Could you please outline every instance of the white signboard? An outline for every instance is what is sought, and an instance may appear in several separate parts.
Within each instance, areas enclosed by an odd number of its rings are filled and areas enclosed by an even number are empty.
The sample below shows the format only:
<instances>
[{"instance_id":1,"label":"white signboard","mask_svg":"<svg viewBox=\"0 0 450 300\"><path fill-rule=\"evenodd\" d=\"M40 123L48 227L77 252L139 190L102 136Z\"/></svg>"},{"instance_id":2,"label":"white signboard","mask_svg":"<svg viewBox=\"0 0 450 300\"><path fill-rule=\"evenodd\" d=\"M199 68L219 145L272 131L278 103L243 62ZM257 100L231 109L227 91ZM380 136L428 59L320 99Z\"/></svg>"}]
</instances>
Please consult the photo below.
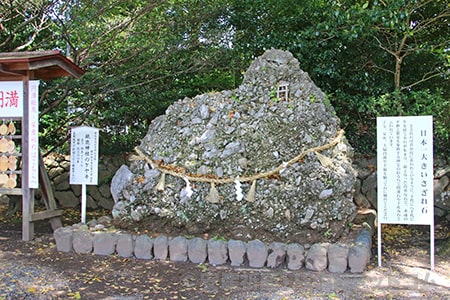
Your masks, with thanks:
<instances>
[{"instance_id":1,"label":"white signboard","mask_svg":"<svg viewBox=\"0 0 450 300\"><path fill-rule=\"evenodd\" d=\"M422 117L383 117L377 118L377 144L378 154L377 158L378 174L378 223L409 224L429 225L434 222L433 187L433 137L432 116L424 116Z\"/></svg>"},{"instance_id":2,"label":"white signboard","mask_svg":"<svg viewBox=\"0 0 450 300\"><path fill-rule=\"evenodd\" d=\"M29 103L28 107L29 111L28 114L29 119L28 122L29 126L28 131L28 139L29 175L29 188L39 188L39 143L38 138L39 126L39 81L29 81Z\"/></svg>"},{"instance_id":3,"label":"white signboard","mask_svg":"<svg viewBox=\"0 0 450 300\"><path fill-rule=\"evenodd\" d=\"M431 270L434 270L434 209L433 176L433 121L432 116L413 116L409 117L377 117L377 182L378 238L378 264L381 268L382 240L382 223L426 225L430 225L430 252Z\"/></svg>"},{"instance_id":4,"label":"white signboard","mask_svg":"<svg viewBox=\"0 0 450 300\"><path fill-rule=\"evenodd\" d=\"M28 156L28 188L39 188L39 144L38 140L39 124L39 80L29 80L28 94L29 92L28 99L29 103L27 112L28 122L27 134L24 138L28 141L28 153L21 153ZM5 118L23 118L24 114L24 86L23 81L7 81L3 82L0 82L0 117Z\"/></svg>"},{"instance_id":5,"label":"white signboard","mask_svg":"<svg viewBox=\"0 0 450 300\"><path fill-rule=\"evenodd\" d=\"M70 184L92 185L96 185L98 180L98 153L99 131L96 127L81 127L73 128L71 134L71 157L70 180Z\"/></svg>"},{"instance_id":6,"label":"white signboard","mask_svg":"<svg viewBox=\"0 0 450 300\"><path fill-rule=\"evenodd\" d=\"M23 106L24 102L23 87L23 81L4 81L0 83L0 117L22 117L24 112Z\"/></svg>"}]
</instances>

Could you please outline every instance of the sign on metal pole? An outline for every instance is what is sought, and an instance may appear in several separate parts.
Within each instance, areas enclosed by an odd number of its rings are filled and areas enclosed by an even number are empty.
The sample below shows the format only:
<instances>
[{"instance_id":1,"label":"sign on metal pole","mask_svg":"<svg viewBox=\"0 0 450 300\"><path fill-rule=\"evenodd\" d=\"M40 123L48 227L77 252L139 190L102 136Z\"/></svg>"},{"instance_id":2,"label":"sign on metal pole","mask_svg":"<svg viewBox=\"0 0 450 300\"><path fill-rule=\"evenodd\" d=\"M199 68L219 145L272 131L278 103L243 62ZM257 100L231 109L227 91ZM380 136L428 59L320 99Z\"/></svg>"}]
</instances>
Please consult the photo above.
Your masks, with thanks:
<instances>
[{"instance_id":1,"label":"sign on metal pole","mask_svg":"<svg viewBox=\"0 0 450 300\"><path fill-rule=\"evenodd\" d=\"M71 132L71 156L70 179L70 184L82 184L81 214L82 214L81 220L82 224L86 222L86 185L97 185L98 181L98 156L99 130L96 128L83 126L81 127L73 128Z\"/></svg>"},{"instance_id":2,"label":"sign on metal pole","mask_svg":"<svg viewBox=\"0 0 450 300\"><path fill-rule=\"evenodd\" d=\"M433 165L433 121L432 116L413 116L409 117L377 117L377 181L378 191L377 196L378 206L378 265L381 266L381 224L405 224L426 225L430 226L431 269L434 270L434 220Z\"/></svg>"}]
</instances>

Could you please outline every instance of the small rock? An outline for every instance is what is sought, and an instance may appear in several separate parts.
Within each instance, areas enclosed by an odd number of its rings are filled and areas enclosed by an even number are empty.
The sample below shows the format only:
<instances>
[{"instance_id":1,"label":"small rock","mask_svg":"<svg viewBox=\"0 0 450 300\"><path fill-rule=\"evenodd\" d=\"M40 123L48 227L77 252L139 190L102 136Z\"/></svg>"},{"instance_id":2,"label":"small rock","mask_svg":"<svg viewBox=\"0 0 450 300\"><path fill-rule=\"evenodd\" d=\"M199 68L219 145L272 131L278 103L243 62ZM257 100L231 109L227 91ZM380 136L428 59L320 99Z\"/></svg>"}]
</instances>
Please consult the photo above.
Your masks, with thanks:
<instances>
[{"instance_id":1,"label":"small rock","mask_svg":"<svg viewBox=\"0 0 450 300\"><path fill-rule=\"evenodd\" d=\"M305 259L305 251L304 247L297 243L292 243L287 246L287 259L286 257L287 263L287 268L290 270L297 270L301 269L304 263Z\"/></svg>"},{"instance_id":2,"label":"small rock","mask_svg":"<svg viewBox=\"0 0 450 300\"><path fill-rule=\"evenodd\" d=\"M93 239L90 232L87 230L74 230L72 235L73 239L73 248L76 253L90 253L92 252L93 244Z\"/></svg>"},{"instance_id":3,"label":"small rock","mask_svg":"<svg viewBox=\"0 0 450 300\"><path fill-rule=\"evenodd\" d=\"M229 257L231 262L231 266L240 266L244 263L246 251L246 245L243 241L237 240L229 240L228 243L228 247Z\"/></svg>"},{"instance_id":4,"label":"small rock","mask_svg":"<svg viewBox=\"0 0 450 300\"><path fill-rule=\"evenodd\" d=\"M205 262L207 257L207 241L201 238L195 238L188 241L188 256L190 261L197 264L201 264Z\"/></svg>"},{"instance_id":5,"label":"small rock","mask_svg":"<svg viewBox=\"0 0 450 300\"><path fill-rule=\"evenodd\" d=\"M170 258L171 261L184 262L188 261L187 260L188 248L187 239L184 237L179 236L172 239L168 242L168 243Z\"/></svg>"},{"instance_id":6,"label":"small rock","mask_svg":"<svg viewBox=\"0 0 450 300\"><path fill-rule=\"evenodd\" d=\"M114 253L115 253L117 241L118 241L118 236L116 233L110 232L95 232L94 235L93 242L94 250L94 254L101 255L110 255Z\"/></svg>"},{"instance_id":7,"label":"small rock","mask_svg":"<svg viewBox=\"0 0 450 300\"><path fill-rule=\"evenodd\" d=\"M145 235L140 235L136 238L134 250L134 254L136 258L145 259L152 259L153 257L152 252L153 244L153 240L148 236L144 234Z\"/></svg>"},{"instance_id":8,"label":"small rock","mask_svg":"<svg viewBox=\"0 0 450 300\"><path fill-rule=\"evenodd\" d=\"M247 259L248 257L250 267L257 268L263 268L267 260L268 255L268 251L267 247L264 243L257 239L258 240L253 240L248 242L247 245Z\"/></svg>"},{"instance_id":9,"label":"small rock","mask_svg":"<svg viewBox=\"0 0 450 300\"><path fill-rule=\"evenodd\" d=\"M131 234L127 234L123 233L125 234L121 234L117 241L116 251L120 257L129 257L133 256L134 246L134 242L133 237Z\"/></svg>"},{"instance_id":10,"label":"small rock","mask_svg":"<svg viewBox=\"0 0 450 300\"><path fill-rule=\"evenodd\" d=\"M208 250L208 260L210 264L215 265L221 265L226 263L228 259L228 251L227 242L222 240L219 240L212 238L210 239L209 239L207 244Z\"/></svg>"},{"instance_id":11,"label":"small rock","mask_svg":"<svg viewBox=\"0 0 450 300\"><path fill-rule=\"evenodd\" d=\"M307 254L306 259L305 267L309 270L316 271L320 272L326 269L328 264L327 255L327 247L326 247L322 244L317 243L312 245Z\"/></svg>"},{"instance_id":12,"label":"small rock","mask_svg":"<svg viewBox=\"0 0 450 300\"><path fill-rule=\"evenodd\" d=\"M168 255L168 239L166 236L162 235L161 235L154 239L153 244L154 255L155 259L160 260L166 260Z\"/></svg>"},{"instance_id":13,"label":"small rock","mask_svg":"<svg viewBox=\"0 0 450 300\"><path fill-rule=\"evenodd\" d=\"M58 251L63 252L71 252L73 249L73 229L70 227L60 227L54 231L54 235L56 246Z\"/></svg>"},{"instance_id":14,"label":"small rock","mask_svg":"<svg viewBox=\"0 0 450 300\"><path fill-rule=\"evenodd\" d=\"M276 268L281 266L284 264L286 256L287 245L284 243L274 242L269 245L269 254L267 260L267 267L272 268Z\"/></svg>"},{"instance_id":15,"label":"small rock","mask_svg":"<svg viewBox=\"0 0 450 300\"><path fill-rule=\"evenodd\" d=\"M347 246L339 244L333 244L328 247L328 262L329 260L328 270L333 273L343 273L346 271L348 264L348 255L349 249Z\"/></svg>"}]
</instances>

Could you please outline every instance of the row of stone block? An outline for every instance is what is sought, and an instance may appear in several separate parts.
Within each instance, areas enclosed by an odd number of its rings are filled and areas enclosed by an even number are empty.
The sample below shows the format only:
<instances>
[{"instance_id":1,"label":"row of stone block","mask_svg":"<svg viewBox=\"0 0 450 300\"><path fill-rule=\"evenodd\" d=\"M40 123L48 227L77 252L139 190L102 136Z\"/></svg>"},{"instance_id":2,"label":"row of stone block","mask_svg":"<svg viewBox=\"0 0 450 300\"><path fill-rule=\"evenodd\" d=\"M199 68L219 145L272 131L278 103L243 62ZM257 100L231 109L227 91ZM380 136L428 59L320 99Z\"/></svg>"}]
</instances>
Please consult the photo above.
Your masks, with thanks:
<instances>
[{"instance_id":1,"label":"row of stone block","mask_svg":"<svg viewBox=\"0 0 450 300\"><path fill-rule=\"evenodd\" d=\"M273 268L285 267L290 270L298 270L304 267L309 270L320 271L327 269L334 273L343 273L348 269L353 273L363 272L370 259L370 245L366 247L356 243L351 247L339 244L313 244L307 252L302 245L295 243L290 244L275 242L267 245L259 240L245 242L238 240L206 239L198 238L188 239L181 236L172 238L161 235L153 239L147 235L135 235L110 231L90 231L86 225L81 226L63 227L55 230L54 234L57 250L62 252L93 253L99 255L109 255L116 254L122 257L135 257L139 259L149 259L164 260L168 259L178 262L184 262L188 261L198 264L208 263L214 265L230 264L234 266L247 265L254 268L260 268L264 267Z\"/></svg>"}]
</instances>

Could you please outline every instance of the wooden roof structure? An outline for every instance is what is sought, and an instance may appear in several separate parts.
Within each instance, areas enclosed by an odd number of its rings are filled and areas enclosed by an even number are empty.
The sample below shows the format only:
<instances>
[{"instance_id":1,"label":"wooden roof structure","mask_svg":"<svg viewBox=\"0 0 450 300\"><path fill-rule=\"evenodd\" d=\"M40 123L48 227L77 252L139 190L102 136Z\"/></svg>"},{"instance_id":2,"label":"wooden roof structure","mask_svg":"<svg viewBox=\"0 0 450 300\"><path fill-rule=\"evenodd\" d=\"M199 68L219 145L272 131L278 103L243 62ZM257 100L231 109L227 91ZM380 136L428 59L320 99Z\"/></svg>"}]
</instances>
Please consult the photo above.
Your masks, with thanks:
<instances>
[{"instance_id":1,"label":"wooden roof structure","mask_svg":"<svg viewBox=\"0 0 450 300\"><path fill-rule=\"evenodd\" d=\"M56 50L52 50L48 51L24 52L10 52L0 53L0 80L22 80L25 76L30 80L40 79L49 80L59 77L70 76L77 78L81 77L84 73L84 71L70 60L61 54L61 52Z\"/></svg>"},{"instance_id":2,"label":"wooden roof structure","mask_svg":"<svg viewBox=\"0 0 450 300\"><path fill-rule=\"evenodd\" d=\"M41 154L39 152L39 179L40 183L46 210L38 212L34 212L34 189L30 188L28 175L30 171L30 158L28 154L30 146L29 138L30 122L29 84L31 80L51 80L59 77L70 76L77 78L81 77L85 72L70 60L61 54L61 51L50 51L22 52L12 52L0 53L0 81L22 81L24 86L23 93L23 103L24 115L21 119L22 127L22 135L11 137L22 140L22 151L21 158L22 162L21 181L22 188L0 188L0 193L14 195L22 195L22 240L27 241L32 239L34 235L34 226L33 222L45 219L49 219L54 230L62 226L60 217L62 213L57 207L52 190L49 178L45 168Z\"/></svg>"}]
</instances>

